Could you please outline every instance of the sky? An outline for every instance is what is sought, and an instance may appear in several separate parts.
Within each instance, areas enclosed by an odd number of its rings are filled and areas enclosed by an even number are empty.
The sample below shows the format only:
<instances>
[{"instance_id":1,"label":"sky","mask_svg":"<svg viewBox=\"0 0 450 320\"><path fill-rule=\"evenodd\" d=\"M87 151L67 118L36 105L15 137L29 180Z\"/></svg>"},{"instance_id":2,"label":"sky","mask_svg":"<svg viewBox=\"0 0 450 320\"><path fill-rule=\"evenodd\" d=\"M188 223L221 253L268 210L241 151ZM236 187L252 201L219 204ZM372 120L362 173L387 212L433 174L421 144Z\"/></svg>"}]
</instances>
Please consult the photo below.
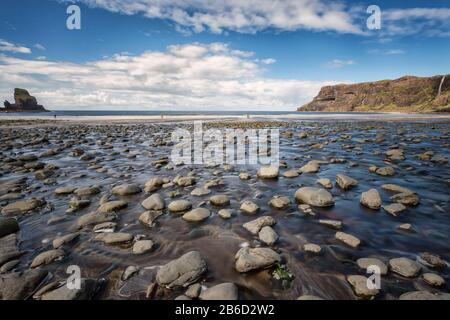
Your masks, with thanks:
<instances>
[{"instance_id":1,"label":"sky","mask_svg":"<svg viewBox=\"0 0 450 320\"><path fill-rule=\"evenodd\" d=\"M74 1L53 0L1 0L0 5L0 99L13 100L13 88L27 88L43 105L52 110L258 110L291 111L310 101L326 85L393 79L407 75L428 76L450 73L450 1L432 0L365 1L291 0L87 0ZM67 29L67 8L74 4L80 8L80 29ZM368 5L377 5L381 11L381 24L379 29L368 29L367 21L373 12L367 12Z\"/></svg>"}]
</instances>

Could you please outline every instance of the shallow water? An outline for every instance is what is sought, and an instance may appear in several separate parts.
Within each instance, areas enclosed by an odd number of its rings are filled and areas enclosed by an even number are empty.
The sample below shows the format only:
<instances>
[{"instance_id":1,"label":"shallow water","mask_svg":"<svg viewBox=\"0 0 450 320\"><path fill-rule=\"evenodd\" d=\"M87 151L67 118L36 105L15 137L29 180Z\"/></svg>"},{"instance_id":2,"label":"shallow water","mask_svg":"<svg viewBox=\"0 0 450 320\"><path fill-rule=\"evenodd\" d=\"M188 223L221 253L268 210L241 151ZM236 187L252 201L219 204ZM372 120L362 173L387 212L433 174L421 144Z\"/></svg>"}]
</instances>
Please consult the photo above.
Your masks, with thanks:
<instances>
[{"instance_id":1,"label":"shallow water","mask_svg":"<svg viewBox=\"0 0 450 320\"><path fill-rule=\"evenodd\" d=\"M192 224L168 212L159 218L152 229L140 224L137 217L145 211L139 203L148 196L143 192L134 196L116 197L127 201L128 207L119 211L118 231L147 236L157 244L154 251L135 257L127 247L107 246L93 239L95 235L89 228L83 229L79 240L64 247L66 259L45 266L59 280L66 279L66 267L74 264L81 267L83 277L106 278L109 282L96 298L142 299L158 267L192 250L198 250L208 263L208 271L202 282L207 286L225 282L238 284L240 299L294 299L303 294L315 295L328 299L355 299L354 293L344 276L365 273L354 263L358 258L373 256L387 262L392 257L408 257L416 261L421 252L433 252L450 262L449 165L419 160L415 155L431 150L448 158L450 154L449 145L450 122L436 122L310 121L294 121L270 124L264 120L264 125L279 127L282 134L291 129L293 136L280 136L280 160L287 162L287 168L281 168L278 180L261 180L256 177L256 167L235 166L225 172L222 167L178 166L171 170L155 167L151 162L170 155L171 147L158 142L169 138L175 124L80 125L9 128L1 128L1 159L3 164L0 184L15 178L28 177L27 186L22 189L23 198L42 197L54 206L53 210L43 210L20 218L20 249L26 251L17 269L24 271L39 252L51 249L51 240L73 229L78 216L97 210L101 196L108 195L113 186L125 183L136 183L143 186L148 179L155 176L173 178L177 175L186 175L192 170L197 182L194 187L172 187L158 191L170 203L169 192L176 190L181 194L175 199L189 199L194 207L202 206L211 210L212 216L202 223ZM281 238L273 247L296 278L287 286L274 279L270 270L241 274L234 270L234 255L245 241L252 246L262 245L241 225L263 215L272 215L278 223L273 228ZM334 184L331 191L336 201L332 208L315 208L316 217L308 217L299 212L293 196L299 186L317 186L317 178L328 178L335 182L336 173L343 173L357 180L359 185L345 192ZM386 183L393 183L416 191L422 200L418 206L410 207L397 218L382 210L371 210L360 206L359 197L362 192L375 187L380 193L384 205L389 204L392 194L379 187ZM57 155L38 159L47 164L56 164L58 168L55 185L45 185L30 172L13 172L3 160L29 153L36 154L57 147L63 148ZM447 286L438 290L429 287L420 278L408 279L390 273L382 279L382 291L376 299L393 299L405 292L423 288L429 291L448 292L450 276L448 269L435 271L446 280ZM67 215L69 195L57 196L52 192L59 186L79 186L100 185L102 193L91 197L91 206ZM343 231L354 235L363 241L359 249L352 249L334 239L335 231L317 223L321 218L342 220ZM318 173L302 174L295 178L284 178L281 173L293 168L298 169L312 159L328 160L333 157L346 159L344 163L323 164ZM235 209L235 216L225 221L216 214L219 209L208 203L208 198L215 193L228 194L232 203L225 208ZM221 178L226 184L211 188L211 194L200 197L191 196L190 192L212 178ZM405 161L387 162L384 152L394 145L399 145L405 152ZM258 215L250 216L239 212L240 202L248 198L261 207ZM275 210L267 204L275 194L291 198L291 204L287 209ZM396 175L383 177L368 171L370 165L395 167ZM140 273L126 282L119 281L123 270L130 265L141 266ZM75 147L95 155L95 160L83 161L69 154ZM301 247L308 242L322 245L322 252L319 256L305 253ZM155 298L168 299L177 297L183 290L160 290ZM412 223L416 233L401 231L397 227L402 223ZM48 226L46 221L53 216L66 216L64 221ZM237 175L242 171L250 172L252 179L241 181ZM29 144L34 138L48 137L48 143ZM380 143L374 141L376 133L385 133L385 140ZM102 173L90 168L91 163L108 170ZM308 139L297 138L299 131L308 131ZM328 143L321 149L310 148L315 143Z\"/></svg>"}]
</instances>

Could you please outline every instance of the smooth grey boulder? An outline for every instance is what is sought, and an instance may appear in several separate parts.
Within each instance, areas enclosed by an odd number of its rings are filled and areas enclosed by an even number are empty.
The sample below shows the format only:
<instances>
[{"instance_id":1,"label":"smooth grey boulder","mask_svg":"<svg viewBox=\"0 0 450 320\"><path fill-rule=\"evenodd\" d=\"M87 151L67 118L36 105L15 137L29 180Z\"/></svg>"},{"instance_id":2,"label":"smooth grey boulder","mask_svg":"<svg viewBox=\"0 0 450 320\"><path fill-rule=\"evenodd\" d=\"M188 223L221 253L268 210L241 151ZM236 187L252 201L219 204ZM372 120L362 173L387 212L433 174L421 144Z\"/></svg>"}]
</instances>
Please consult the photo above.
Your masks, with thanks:
<instances>
[{"instance_id":1,"label":"smooth grey boulder","mask_svg":"<svg viewBox=\"0 0 450 320\"><path fill-rule=\"evenodd\" d=\"M156 276L156 280L159 285L169 288L182 287L186 287L195 282L206 272L207 268L206 262L198 251L190 251L179 258L171 261L159 269Z\"/></svg>"}]
</instances>

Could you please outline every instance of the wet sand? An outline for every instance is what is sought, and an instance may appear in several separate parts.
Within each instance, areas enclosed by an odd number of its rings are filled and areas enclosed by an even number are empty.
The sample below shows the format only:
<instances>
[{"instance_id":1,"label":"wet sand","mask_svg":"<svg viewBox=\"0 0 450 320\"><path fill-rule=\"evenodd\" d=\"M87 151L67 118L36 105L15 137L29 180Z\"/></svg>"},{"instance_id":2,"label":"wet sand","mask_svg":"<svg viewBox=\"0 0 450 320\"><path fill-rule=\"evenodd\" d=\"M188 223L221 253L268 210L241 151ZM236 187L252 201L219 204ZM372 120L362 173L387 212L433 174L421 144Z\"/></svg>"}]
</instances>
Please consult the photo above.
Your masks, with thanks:
<instances>
[{"instance_id":1,"label":"wet sand","mask_svg":"<svg viewBox=\"0 0 450 320\"><path fill-rule=\"evenodd\" d=\"M26 273L38 255L53 249L52 240L76 232L76 237L59 248L63 255L46 261L32 270L42 270L47 276L26 292L30 295L48 282L65 282L67 266L79 265L83 278L94 279L99 290L84 289L89 298L106 299L145 299L149 286L155 282L155 289L149 296L153 299L173 299L185 294L187 287L166 288L154 278L160 267L191 251L198 251L208 266L193 282L202 284L203 289L222 283L236 284L240 299L295 299L306 294L326 299L396 299L408 292L423 291L448 298L450 274L448 267L432 263L450 261L449 238L450 234L449 197L450 175L448 162L450 125L449 117L403 116L396 118L350 117L339 120L290 118L215 119L200 117L162 119L79 119L1 120L0 194L2 214L18 221L20 231L4 236L0 241L11 248L0 254L16 251L21 255L3 259L3 265L12 261L18 262L1 276ZM191 128L193 119L209 120L205 127L230 128L280 128L280 165L278 179L264 179L257 176L258 166L226 166L210 167L191 165L174 166L168 160L171 151L170 136L175 127ZM79 227L80 217L99 210L102 204L114 205L120 200L123 205L110 210L116 224L115 233L130 234L133 240L111 245L102 240L104 234L93 232L95 224ZM352 275L369 276L358 264L359 258L375 257L390 268L382 277L381 290L364 295L347 278ZM236 271L235 256L241 247L268 248L280 256L280 262L246 272ZM321 178L329 178L333 186L327 190L334 199L334 206L300 208L294 195L300 187L324 188L317 182ZM271 216L277 223L271 226L279 240L269 246L242 226L262 216ZM171 213L168 207L171 202L182 199L189 201L192 208L207 208L211 214L206 220L196 223L185 221L180 214ZM166 205L152 227L138 220L145 209L141 203L155 192L160 195ZM361 193L376 188L384 207L397 202L405 203L405 210L394 216L382 208L370 209L360 203ZM391 259L405 258L420 270L410 277L402 276ZM143 239L153 241L153 246L148 252L138 255L132 253L133 244ZM339 173L357 180L357 185L345 190L335 182ZM359 238L360 244L354 248L336 238L337 231ZM140 190L127 195L113 194L113 188L125 184L132 184ZM242 203L248 200L257 204L260 210L251 216L240 209ZM422 276L428 273L437 274L445 283L439 287L429 284ZM290 202L278 210L268 203L276 196L285 196ZM227 195L229 202L220 208L209 201L210 196ZM274 277L274 271L284 267L295 278L280 280ZM298 171L312 160L321 160L316 172ZM338 231L319 222L323 219L340 221L342 226ZM35 198L30 209L19 203L19 209L9 210L11 204ZM123 272L129 265L139 268L128 280L123 280ZM210 193L199 196L190 194L194 189L207 185ZM306 252L304 244L320 245L320 253ZM409 192L386 190L386 183L406 188ZM218 215L220 209L231 209L231 218L225 219ZM164 181L149 188L147 181L160 176ZM180 183L178 177L193 177L191 186ZM296 171L299 175L289 178L284 176L285 171ZM393 175L380 175L387 171L374 168L393 168ZM243 172L250 174L247 181L238 176ZM64 194L55 194L55 189L65 187Z\"/></svg>"}]
</instances>

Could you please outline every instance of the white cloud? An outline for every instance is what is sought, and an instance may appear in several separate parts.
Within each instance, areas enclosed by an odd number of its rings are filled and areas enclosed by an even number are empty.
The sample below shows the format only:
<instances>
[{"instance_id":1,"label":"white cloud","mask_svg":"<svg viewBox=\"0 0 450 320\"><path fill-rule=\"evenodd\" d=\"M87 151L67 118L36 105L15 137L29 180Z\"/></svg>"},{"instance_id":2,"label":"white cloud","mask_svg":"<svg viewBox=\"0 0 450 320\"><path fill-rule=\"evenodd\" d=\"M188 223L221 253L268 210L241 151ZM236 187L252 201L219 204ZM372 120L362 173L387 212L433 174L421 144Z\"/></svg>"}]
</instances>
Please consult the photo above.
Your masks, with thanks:
<instances>
[{"instance_id":1,"label":"white cloud","mask_svg":"<svg viewBox=\"0 0 450 320\"><path fill-rule=\"evenodd\" d=\"M41 44L38 43L33 46L38 49L43 51L47 49Z\"/></svg>"},{"instance_id":2,"label":"white cloud","mask_svg":"<svg viewBox=\"0 0 450 320\"><path fill-rule=\"evenodd\" d=\"M95 108L110 108L148 109L159 110L163 109L178 110L199 109L244 110L290 110L309 101L315 96L322 86L337 83L332 81L312 81L276 79L264 77L264 69L250 57L254 54L242 54L242 51L234 50L222 43L205 44L194 43L190 44L169 46L165 52L149 51L137 56L126 54L118 54L111 57L82 64L41 60L29 60L4 56L0 56L0 94L6 98L11 95L12 88L19 86L28 88L48 108L77 109L84 107Z\"/></svg>"},{"instance_id":3,"label":"white cloud","mask_svg":"<svg viewBox=\"0 0 450 320\"><path fill-rule=\"evenodd\" d=\"M271 58L269 58L261 60L262 63L268 65L276 63L276 60Z\"/></svg>"},{"instance_id":4,"label":"white cloud","mask_svg":"<svg viewBox=\"0 0 450 320\"><path fill-rule=\"evenodd\" d=\"M336 68L340 68L344 66L353 65L355 62L352 60L345 60L335 59L333 60L328 62L327 65L328 67L333 69Z\"/></svg>"},{"instance_id":5,"label":"white cloud","mask_svg":"<svg viewBox=\"0 0 450 320\"><path fill-rule=\"evenodd\" d=\"M382 11L382 29L381 29L383 36L401 36L420 35L432 37L450 37L450 8L408 8L406 9L391 9Z\"/></svg>"},{"instance_id":6,"label":"white cloud","mask_svg":"<svg viewBox=\"0 0 450 320\"><path fill-rule=\"evenodd\" d=\"M400 49L389 49L385 50L375 49L370 49L372 50L368 50L369 55L370 54L383 55L389 56L390 55L402 55L406 53L404 50Z\"/></svg>"},{"instance_id":7,"label":"white cloud","mask_svg":"<svg viewBox=\"0 0 450 320\"><path fill-rule=\"evenodd\" d=\"M387 55L400 55L405 54L405 51L400 49L392 49L385 51L384 54Z\"/></svg>"},{"instance_id":8,"label":"white cloud","mask_svg":"<svg viewBox=\"0 0 450 320\"><path fill-rule=\"evenodd\" d=\"M14 44L4 40L0 39L0 51L16 53L20 53L29 54L31 53L31 49L18 45Z\"/></svg>"},{"instance_id":9,"label":"white cloud","mask_svg":"<svg viewBox=\"0 0 450 320\"><path fill-rule=\"evenodd\" d=\"M231 30L246 33L252 33L270 28L282 30L293 30L304 29L318 31L334 31L344 33L363 33L355 23L350 10L342 3L337 1L317 0L211 0L204 1L194 0L77 0L90 6L102 8L110 11L129 15L140 14L150 18L168 19L175 23L177 30L187 34L191 32L200 32L207 30L218 34L226 30Z\"/></svg>"}]
</instances>

